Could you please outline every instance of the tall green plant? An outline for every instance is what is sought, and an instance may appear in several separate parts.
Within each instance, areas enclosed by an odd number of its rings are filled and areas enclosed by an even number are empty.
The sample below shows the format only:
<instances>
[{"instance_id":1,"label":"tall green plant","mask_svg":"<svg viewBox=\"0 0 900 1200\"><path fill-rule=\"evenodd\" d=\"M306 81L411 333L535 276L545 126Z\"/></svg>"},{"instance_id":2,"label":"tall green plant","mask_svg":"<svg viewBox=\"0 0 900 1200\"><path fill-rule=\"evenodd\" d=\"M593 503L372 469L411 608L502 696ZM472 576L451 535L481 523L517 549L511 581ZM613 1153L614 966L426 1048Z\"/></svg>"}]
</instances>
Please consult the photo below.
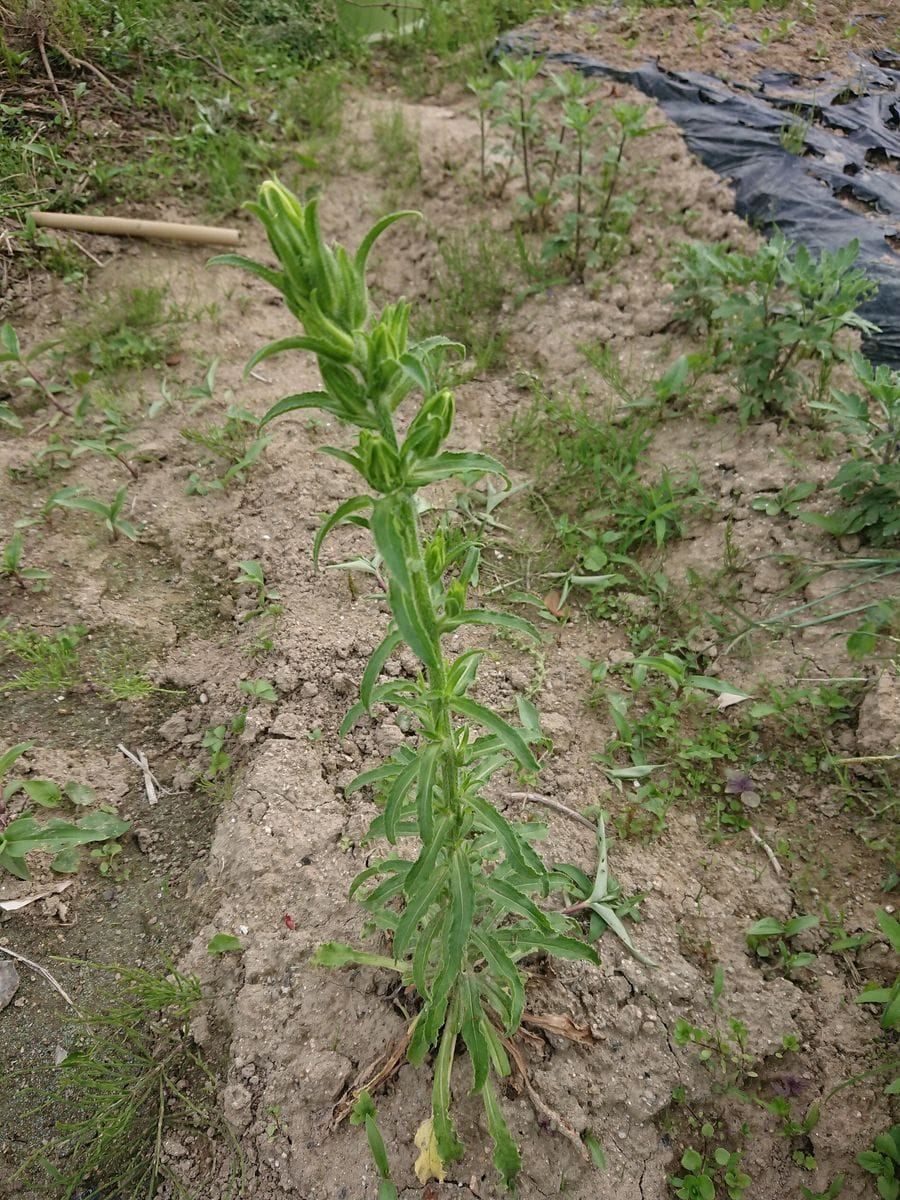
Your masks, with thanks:
<instances>
[{"instance_id":1,"label":"tall green plant","mask_svg":"<svg viewBox=\"0 0 900 1200\"><path fill-rule=\"evenodd\" d=\"M443 638L463 626L499 626L538 640L537 630L520 617L470 606L467 592L478 576L479 548L450 535L446 524L425 532L416 493L431 483L459 476L506 475L502 466L488 455L445 450L454 415L453 395L438 383L443 355L459 347L438 335L413 344L408 341L409 304L402 300L372 312L365 280L366 260L378 235L407 213L387 215L367 233L355 255L323 241L315 200L303 204L276 182L266 182L251 209L263 223L280 266L277 270L232 254L213 261L245 267L278 289L305 332L262 347L249 366L288 350L314 353L324 388L287 397L272 406L262 422L293 411L320 408L358 431L353 450L324 446L322 451L352 466L366 487L326 518L314 541L315 557L330 530L347 523L369 530L382 564L393 619L363 673L359 697L342 724L342 734L382 703L394 705L410 714L417 744L404 743L384 764L357 777L347 792L375 786L385 803L368 834L394 845L412 838L419 851L415 860L392 851L358 875L350 890L393 944L389 957L330 942L313 959L320 965L366 964L396 971L417 993L422 1006L413 1022L408 1058L419 1066L436 1046L431 1115L418 1132L420 1178L443 1177L444 1165L464 1154L450 1115L451 1073L461 1041L470 1053L473 1091L481 1096L495 1149L494 1162L506 1186L512 1186L521 1161L498 1102L494 1081L510 1073L506 1043L520 1025L525 1001L522 960L535 952L598 962L570 915L537 906L557 881L532 848L535 827L508 822L485 797L485 787L498 772L511 768L530 774L539 768L529 743L541 736L532 710L522 702L522 728L471 697L483 650L447 655ZM405 643L422 664L419 678L379 680L388 658Z\"/></svg>"}]
</instances>

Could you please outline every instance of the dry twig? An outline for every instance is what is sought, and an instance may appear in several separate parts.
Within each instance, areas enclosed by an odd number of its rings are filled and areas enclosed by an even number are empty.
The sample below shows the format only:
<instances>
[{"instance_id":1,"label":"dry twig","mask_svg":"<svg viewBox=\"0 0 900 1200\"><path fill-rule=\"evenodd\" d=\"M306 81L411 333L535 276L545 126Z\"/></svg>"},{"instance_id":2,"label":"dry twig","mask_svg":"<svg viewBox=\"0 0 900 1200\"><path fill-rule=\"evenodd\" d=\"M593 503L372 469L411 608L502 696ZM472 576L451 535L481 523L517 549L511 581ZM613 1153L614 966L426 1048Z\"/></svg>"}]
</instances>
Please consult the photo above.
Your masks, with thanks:
<instances>
[{"instance_id":1,"label":"dry twig","mask_svg":"<svg viewBox=\"0 0 900 1200\"><path fill-rule=\"evenodd\" d=\"M23 963L43 976L55 989L67 1004L80 1016L80 1012L72 999L55 978L46 968L5 946L0 946L0 952Z\"/></svg>"},{"instance_id":2,"label":"dry twig","mask_svg":"<svg viewBox=\"0 0 900 1200\"><path fill-rule=\"evenodd\" d=\"M596 833L596 825L580 813L568 806L550 797L541 794L529 792L514 792L508 794L508 799L516 801L538 803L572 819Z\"/></svg>"}]
</instances>

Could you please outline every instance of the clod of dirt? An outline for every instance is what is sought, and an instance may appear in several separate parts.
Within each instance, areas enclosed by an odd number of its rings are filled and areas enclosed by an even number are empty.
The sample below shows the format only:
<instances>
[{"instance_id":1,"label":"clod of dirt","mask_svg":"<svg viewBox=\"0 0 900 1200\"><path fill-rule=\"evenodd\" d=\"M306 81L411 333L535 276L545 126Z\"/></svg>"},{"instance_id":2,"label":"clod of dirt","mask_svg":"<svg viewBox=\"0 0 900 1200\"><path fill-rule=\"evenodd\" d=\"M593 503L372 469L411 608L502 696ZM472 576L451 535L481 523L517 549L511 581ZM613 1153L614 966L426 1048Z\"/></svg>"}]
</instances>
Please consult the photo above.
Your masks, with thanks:
<instances>
[{"instance_id":1,"label":"clod of dirt","mask_svg":"<svg viewBox=\"0 0 900 1200\"><path fill-rule=\"evenodd\" d=\"M900 679L892 672L884 671L876 684L866 695L860 710L857 738L857 751L860 756L896 754L900 743Z\"/></svg>"},{"instance_id":2,"label":"clod of dirt","mask_svg":"<svg viewBox=\"0 0 900 1200\"><path fill-rule=\"evenodd\" d=\"M19 987L20 978L14 963L5 959L0 961L0 1010L4 1009L13 999Z\"/></svg>"}]
</instances>

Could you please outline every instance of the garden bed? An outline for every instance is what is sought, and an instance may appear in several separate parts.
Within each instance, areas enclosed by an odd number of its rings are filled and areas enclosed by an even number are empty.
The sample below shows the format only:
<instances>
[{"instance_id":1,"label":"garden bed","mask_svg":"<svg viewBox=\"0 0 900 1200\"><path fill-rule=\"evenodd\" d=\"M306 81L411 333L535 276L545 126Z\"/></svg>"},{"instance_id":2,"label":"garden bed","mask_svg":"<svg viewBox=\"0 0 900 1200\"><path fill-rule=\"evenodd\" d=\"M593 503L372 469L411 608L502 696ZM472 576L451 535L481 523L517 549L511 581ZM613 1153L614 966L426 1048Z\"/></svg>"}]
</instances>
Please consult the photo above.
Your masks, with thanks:
<instances>
[{"instance_id":1,"label":"garden bed","mask_svg":"<svg viewBox=\"0 0 900 1200\"><path fill-rule=\"evenodd\" d=\"M841 1173L847 1198L873 1194L854 1158L897 1118L880 1074L831 1092L896 1055L873 1007L852 1003L868 980L890 987L897 965L877 923L896 852L894 803L881 765L834 762L897 754L900 702L890 631L866 660L851 656L846 643L860 616L824 623L822 617L897 594L891 554L757 505L806 480L818 485L809 505L824 512L841 439L803 422L738 421L733 385L722 374L707 375L680 407L651 412L634 476L651 485L665 468L683 488L676 536L634 552L651 592L635 585L562 592L556 572L597 573L566 537L601 459L564 460L555 449L579 434L578 408L626 437L634 414L627 405L698 341L674 322L664 277L673 244L691 236L753 250L758 240L733 213L730 188L690 157L675 127L655 109L627 167L641 200L620 254L585 284L511 282L495 313L477 314L498 336L493 363L459 384L452 448L497 454L524 487L491 511L483 488L441 498L483 526L480 601L514 607L523 592L545 607L537 652L495 638L477 696L514 716L519 695L534 700L547 738L538 782L506 779L491 795L502 812L546 822L545 858L596 869L596 835L557 808L606 810L612 872L640 918L627 926L648 967L607 932L599 944L602 964L530 960L527 1012L555 1024L527 1023L520 1047L534 1095L518 1077L501 1102L524 1159L519 1196L666 1197L685 1150L740 1152L750 1197L818 1195ZM363 837L377 809L371 793L344 795L348 783L406 740L404 727L385 711L341 739L337 730L389 618L359 572L313 570L310 551L320 517L353 494L351 473L316 451L346 435L334 420L294 415L265 431L273 439L242 467L257 435L250 424L281 396L318 387L314 364L297 355L270 359L246 377L243 364L266 341L297 328L266 283L205 262L204 250L84 241L104 262L78 295L62 287L23 294L12 319L24 347L67 338L57 399L73 408L83 387L65 376L90 368L96 407L119 417L125 451L46 457L48 438L71 435L70 416L50 427L39 398L22 409L23 431L0 440L2 536L28 516L25 566L53 572L40 592L31 581L0 580L8 629L33 628L46 637L83 625L66 682L3 692L3 745L34 741L23 760L36 776L84 783L132 826L117 857L84 862L68 890L5 916L0 943L50 968L82 1008L97 987L89 969L50 962L54 954L157 969L166 955L200 978L204 1000L191 1014L191 1035L219 1074L218 1107L241 1144L248 1197L332 1200L377 1192L364 1133L335 1117L349 1094L401 1040L415 1004L387 973L355 966L330 973L308 961L322 941L360 942L362 918L346 891L374 853ZM351 248L388 206L420 208L425 220L391 228L372 261L379 295L405 296L439 322L462 284L438 252L441 237L479 238L494 269L515 223L511 202L478 194L479 126L471 97L451 88L426 104L363 91L347 100L341 160L322 197L323 227ZM636 655L699 654L704 674L752 697L720 709L715 694L657 693L646 745L678 768L673 802L662 813L616 771L630 764L605 695L626 692ZM34 1084L67 1038L60 996L24 968L17 999L0 1014L10 1071ZM430 1112L430 1072L400 1064L374 1096L397 1187L419 1195L412 1135ZM484 1118L462 1058L454 1085L455 1114L468 1154L424 1194L499 1195ZM211 1159L199 1131L164 1138L166 1167L199 1197L230 1195L234 1153ZM47 495L66 485L105 502L127 485L124 515L140 536L110 538L95 513L64 508L40 518ZM11 1123L17 1102L7 1090L0 1143L6 1175L47 1135L49 1113ZM747 930L765 916L783 924L802 913L819 921L765 958L748 945ZM15 900L55 880L42 861L27 884L2 877L0 897ZM246 213L236 220L245 254L268 256L261 229ZM121 745L146 757L161 788L155 805ZM341 529L327 551L336 560L362 552L365 537ZM241 952L210 955L207 944L219 932L238 938ZM605 1170L595 1168L579 1137L587 1130L604 1147ZM643 100L621 84L602 87L602 104ZM22 676L23 659L10 650L0 661L3 682ZM400 183L384 159L391 150L412 160ZM247 581L246 562L261 565L267 596ZM398 678L418 670L408 652L389 667ZM615 530L625 518L614 508L594 525Z\"/></svg>"}]
</instances>

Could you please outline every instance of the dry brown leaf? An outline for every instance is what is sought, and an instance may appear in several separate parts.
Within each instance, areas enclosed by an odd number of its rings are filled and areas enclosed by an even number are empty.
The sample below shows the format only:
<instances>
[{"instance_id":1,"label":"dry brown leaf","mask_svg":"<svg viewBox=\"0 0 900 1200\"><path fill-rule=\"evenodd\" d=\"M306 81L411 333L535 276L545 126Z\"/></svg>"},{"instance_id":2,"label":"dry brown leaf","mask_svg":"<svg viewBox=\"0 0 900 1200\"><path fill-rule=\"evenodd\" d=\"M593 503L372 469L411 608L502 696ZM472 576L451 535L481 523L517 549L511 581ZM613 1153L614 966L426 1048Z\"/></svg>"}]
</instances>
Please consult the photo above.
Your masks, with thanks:
<instances>
[{"instance_id":1,"label":"dry brown leaf","mask_svg":"<svg viewBox=\"0 0 900 1200\"><path fill-rule=\"evenodd\" d=\"M740 694L736 693L722 692L717 698L716 703L716 707L719 711L723 711L735 705L752 698L742 693Z\"/></svg>"},{"instance_id":2,"label":"dry brown leaf","mask_svg":"<svg viewBox=\"0 0 900 1200\"><path fill-rule=\"evenodd\" d=\"M532 1014L525 1012L522 1017L523 1022L580 1044L593 1045L597 1040L587 1027L577 1025L567 1014Z\"/></svg>"},{"instance_id":3,"label":"dry brown leaf","mask_svg":"<svg viewBox=\"0 0 900 1200\"><path fill-rule=\"evenodd\" d=\"M16 911L40 900L63 892L71 886L72 880L59 882L28 896L11 900L0 900L0 910L9 912Z\"/></svg>"},{"instance_id":4,"label":"dry brown leaf","mask_svg":"<svg viewBox=\"0 0 900 1200\"><path fill-rule=\"evenodd\" d=\"M351 1087L337 1103L332 1114L332 1126L335 1127L348 1117L356 1103L362 1091L373 1092L395 1073L404 1057L411 1038L415 1023L413 1022L398 1042L359 1074Z\"/></svg>"}]
</instances>

